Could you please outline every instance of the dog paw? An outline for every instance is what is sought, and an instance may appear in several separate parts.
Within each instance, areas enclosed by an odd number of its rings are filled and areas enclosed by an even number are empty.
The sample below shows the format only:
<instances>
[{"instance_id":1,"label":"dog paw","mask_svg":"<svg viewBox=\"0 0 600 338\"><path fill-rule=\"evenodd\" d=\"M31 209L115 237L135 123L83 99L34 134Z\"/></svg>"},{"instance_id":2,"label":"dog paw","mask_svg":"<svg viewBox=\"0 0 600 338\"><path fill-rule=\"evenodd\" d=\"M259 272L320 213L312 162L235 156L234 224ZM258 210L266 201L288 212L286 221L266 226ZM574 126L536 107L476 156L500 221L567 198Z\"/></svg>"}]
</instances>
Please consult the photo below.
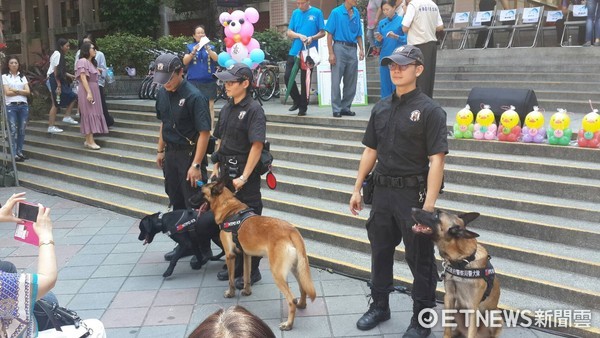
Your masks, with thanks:
<instances>
[{"instance_id":1,"label":"dog paw","mask_svg":"<svg viewBox=\"0 0 600 338\"><path fill-rule=\"evenodd\" d=\"M193 270L199 270L201 269L203 265L200 261L194 263L190 262L190 265Z\"/></svg>"},{"instance_id":2,"label":"dog paw","mask_svg":"<svg viewBox=\"0 0 600 338\"><path fill-rule=\"evenodd\" d=\"M289 324L286 322L284 322L279 325L280 330L284 331L288 331L292 329L293 324Z\"/></svg>"},{"instance_id":3,"label":"dog paw","mask_svg":"<svg viewBox=\"0 0 600 338\"><path fill-rule=\"evenodd\" d=\"M165 278L171 276L173 271L170 271L168 270L164 272L162 276Z\"/></svg>"},{"instance_id":4,"label":"dog paw","mask_svg":"<svg viewBox=\"0 0 600 338\"><path fill-rule=\"evenodd\" d=\"M306 307L306 302L301 303L299 298L297 298L293 300L293 302L299 310L300 309L305 309Z\"/></svg>"},{"instance_id":5,"label":"dog paw","mask_svg":"<svg viewBox=\"0 0 600 338\"><path fill-rule=\"evenodd\" d=\"M251 290L245 290L245 289L241 291L241 294L244 296L249 296L253 293L252 292Z\"/></svg>"},{"instance_id":6,"label":"dog paw","mask_svg":"<svg viewBox=\"0 0 600 338\"><path fill-rule=\"evenodd\" d=\"M224 292L224 297L227 298L233 298L235 295L235 291L231 290L228 290Z\"/></svg>"}]
</instances>

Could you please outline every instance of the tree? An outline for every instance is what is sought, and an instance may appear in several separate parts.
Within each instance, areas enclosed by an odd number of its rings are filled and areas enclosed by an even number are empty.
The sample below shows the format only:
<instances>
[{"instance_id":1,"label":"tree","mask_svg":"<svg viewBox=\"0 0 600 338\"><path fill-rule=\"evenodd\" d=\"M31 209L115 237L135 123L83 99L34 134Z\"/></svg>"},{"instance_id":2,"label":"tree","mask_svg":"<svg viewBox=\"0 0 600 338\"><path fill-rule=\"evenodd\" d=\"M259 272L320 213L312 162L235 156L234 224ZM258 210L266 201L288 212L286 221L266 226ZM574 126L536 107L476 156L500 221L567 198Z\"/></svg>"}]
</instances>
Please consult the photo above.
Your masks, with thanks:
<instances>
[{"instance_id":1,"label":"tree","mask_svg":"<svg viewBox=\"0 0 600 338\"><path fill-rule=\"evenodd\" d=\"M141 36L148 36L155 37L158 28L160 24L159 7L161 0L103 0L101 12L102 20L109 23L109 31L116 33L129 33Z\"/></svg>"}]
</instances>

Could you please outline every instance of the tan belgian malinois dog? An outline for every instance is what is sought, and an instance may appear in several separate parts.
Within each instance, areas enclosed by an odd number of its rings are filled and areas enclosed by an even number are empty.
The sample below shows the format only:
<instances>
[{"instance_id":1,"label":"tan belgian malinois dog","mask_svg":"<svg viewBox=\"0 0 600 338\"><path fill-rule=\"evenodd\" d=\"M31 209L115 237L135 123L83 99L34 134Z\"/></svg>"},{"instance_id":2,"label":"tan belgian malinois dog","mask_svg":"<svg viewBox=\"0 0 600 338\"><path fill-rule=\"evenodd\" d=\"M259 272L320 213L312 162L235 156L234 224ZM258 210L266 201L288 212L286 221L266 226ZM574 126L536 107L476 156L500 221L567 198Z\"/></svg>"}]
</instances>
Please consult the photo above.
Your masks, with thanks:
<instances>
[{"instance_id":1,"label":"tan belgian malinois dog","mask_svg":"<svg viewBox=\"0 0 600 338\"><path fill-rule=\"evenodd\" d=\"M214 214L216 223L221 226L220 237L225 253L229 277L229 288L223 295L228 298L235 296L234 279L234 266L236 253L242 248L244 263L243 275L244 287L240 294L247 296L252 293L250 284L251 256L268 256L270 267L275 283L287 300L289 312L287 321L280 324L280 330L292 330L296 308L304 309L307 305L306 300L307 294L313 302L316 294L310 271L309 263L306 253L305 244L299 231L290 223L276 218L254 215L244 219L237 231L237 238L241 247L240 249L234 241L234 235L230 232L223 230L229 223L237 223L231 221L232 217L236 217L240 212L248 209L247 205L239 201L227 187L224 180L202 186L202 193L205 203L209 204ZM295 299L286 280L291 270L299 284L300 292L300 299Z\"/></svg>"},{"instance_id":2,"label":"tan belgian malinois dog","mask_svg":"<svg viewBox=\"0 0 600 338\"><path fill-rule=\"evenodd\" d=\"M438 249L440 254L444 261L444 283L445 289L444 306L445 310L466 310L479 311L480 314L490 316L490 310L498 310L498 303L500 295L500 284L490 263L490 258L486 249L476 241L478 234L466 229L466 225L478 217L480 213L468 213L460 215L451 214L438 209L433 214L421 209L412 208L412 217L418 224L412 227L414 232L431 236ZM451 327L445 326L444 338L467 336L468 338L483 337L499 337L502 327L502 318L499 311L495 311L494 319L487 322L494 325L484 326L482 320L478 321L476 312L461 313L457 311L453 315L456 320L456 330L452 331Z\"/></svg>"}]
</instances>

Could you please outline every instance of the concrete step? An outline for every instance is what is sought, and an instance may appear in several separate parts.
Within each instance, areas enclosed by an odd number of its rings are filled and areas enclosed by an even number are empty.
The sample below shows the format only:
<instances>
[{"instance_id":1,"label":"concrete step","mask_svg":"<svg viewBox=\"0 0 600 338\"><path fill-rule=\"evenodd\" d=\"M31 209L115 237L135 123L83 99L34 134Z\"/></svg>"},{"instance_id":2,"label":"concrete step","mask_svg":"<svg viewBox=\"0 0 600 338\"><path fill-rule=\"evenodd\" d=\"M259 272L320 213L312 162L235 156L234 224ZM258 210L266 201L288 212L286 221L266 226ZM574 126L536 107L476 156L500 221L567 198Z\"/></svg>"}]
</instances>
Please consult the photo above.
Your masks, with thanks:
<instances>
[{"instance_id":1,"label":"concrete step","mask_svg":"<svg viewBox=\"0 0 600 338\"><path fill-rule=\"evenodd\" d=\"M599 81L597 74L589 73L565 73L561 72L557 73L535 73L529 72L525 73L496 71L492 69L490 71L484 72L471 72L467 73L457 72L436 72L436 80L457 81L488 81L492 79L500 81L528 81L532 82L541 81L546 82L550 81L555 82L561 81L572 82L584 82L592 84L597 84Z\"/></svg>"},{"instance_id":2,"label":"concrete step","mask_svg":"<svg viewBox=\"0 0 600 338\"><path fill-rule=\"evenodd\" d=\"M497 72L522 73L528 72L545 74L546 73L553 73L557 70L547 65L538 64L530 65L513 64L509 65L505 63L499 64L492 64L488 63L482 64L467 64L454 62L446 63L446 60L438 58L436 66L436 72L454 72L469 73L473 72L480 73L492 71ZM600 65L596 64L587 64L584 69L578 61L577 63L562 64L559 70L563 73L586 73L585 69L589 69L588 73L599 74L596 72L600 72Z\"/></svg>"},{"instance_id":3,"label":"concrete step","mask_svg":"<svg viewBox=\"0 0 600 338\"><path fill-rule=\"evenodd\" d=\"M441 80L436 79L435 84L435 90L447 89L464 90L470 90L475 87L498 88L508 88L533 89L538 97L538 91L542 92L565 92L565 88L569 88L569 92L585 92L593 88L589 83L579 82L555 82L549 81L545 82L539 81L534 82L522 81L497 81L493 80L483 81L463 81Z\"/></svg>"},{"instance_id":4,"label":"concrete step","mask_svg":"<svg viewBox=\"0 0 600 338\"><path fill-rule=\"evenodd\" d=\"M544 109L550 111L554 111L559 108L566 108L569 112L582 113L587 113L591 110L588 101L574 100L554 100L546 99L544 100L538 100L539 106ZM440 96L434 94L434 100L444 107L463 107L467 104L468 94L462 97L458 97ZM595 99L592 101L596 102L598 100Z\"/></svg>"},{"instance_id":5,"label":"concrete step","mask_svg":"<svg viewBox=\"0 0 600 338\"><path fill-rule=\"evenodd\" d=\"M598 66L593 57L597 55L597 51L592 48L535 48L489 49L481 51L475 50L438 50L437 57L437 65L488 65L492 66L499 65L507 65L507 60L520 60L516 65L521 67L532 66L547 66L551 69L557 69L555 67L564 63L560 60L577 60L576 64L583 66Z\"/></svg>"},{"instance_id":6,"label":"concrete step","mask_svg":"<svg viewBox=\"0 0 600 338\"><path fill-rule=\"evenodd\" d=\"M587 91L574 91L566 92L563 90L558 89L554 90L539 90L530 85L529 89L534 89L538 102L555 101L565 102L570 101L579 101L583 104L588 102L586 100L600 98L597 92L591 91L589 87ZM453 88L451 87L447 88L436 86L434 92L434 96L451 97L463 97L468 98L471 88ZM497 85L492 88L498 88ZM510 88L514 88L511 84ZM597 85L600 86L600 81ZM588 110L589 108L589 102L588 104Z\"/></svg>"}]
</instances>

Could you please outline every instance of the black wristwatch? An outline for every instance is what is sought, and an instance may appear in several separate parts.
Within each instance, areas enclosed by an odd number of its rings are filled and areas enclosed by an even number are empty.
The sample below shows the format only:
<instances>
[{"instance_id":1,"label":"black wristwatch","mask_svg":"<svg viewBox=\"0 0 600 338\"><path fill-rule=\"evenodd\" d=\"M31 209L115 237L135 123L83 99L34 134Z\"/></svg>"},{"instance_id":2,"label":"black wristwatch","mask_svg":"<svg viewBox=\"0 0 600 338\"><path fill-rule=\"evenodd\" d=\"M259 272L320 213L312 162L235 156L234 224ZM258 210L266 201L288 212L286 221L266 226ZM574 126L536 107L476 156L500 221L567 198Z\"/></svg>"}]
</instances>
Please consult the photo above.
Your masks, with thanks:
<instances>
[{"instance_id":1,"label":"black wristwatch","mask_svg":"<svg viewBox=\"0 0 600 338\"><path fill-rule=\"evenodd\" d=\"M201 164L197 163L193 163L192 166L193 167L198 170L200 170L201 166Z\"/></svg>"}]
</instances>

